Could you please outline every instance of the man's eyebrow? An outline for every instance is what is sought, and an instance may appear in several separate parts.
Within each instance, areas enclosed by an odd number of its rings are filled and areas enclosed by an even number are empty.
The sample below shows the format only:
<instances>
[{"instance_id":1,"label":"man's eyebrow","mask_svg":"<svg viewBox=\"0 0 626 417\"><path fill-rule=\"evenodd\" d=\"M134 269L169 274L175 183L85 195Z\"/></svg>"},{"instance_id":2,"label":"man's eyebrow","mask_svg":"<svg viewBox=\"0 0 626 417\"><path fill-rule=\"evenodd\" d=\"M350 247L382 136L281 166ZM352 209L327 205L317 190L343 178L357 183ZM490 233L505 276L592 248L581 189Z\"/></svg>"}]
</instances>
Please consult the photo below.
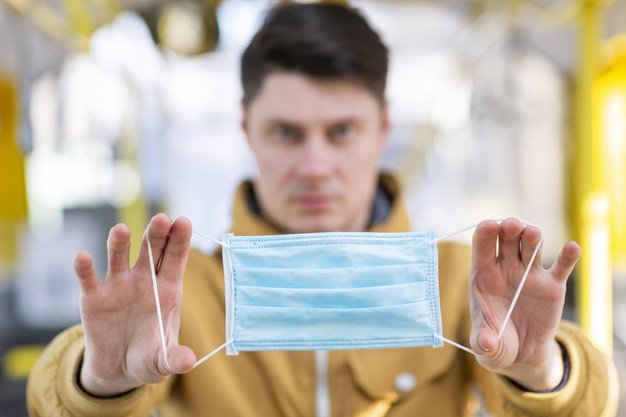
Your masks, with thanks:
<instances>
[{"instance_id":1,"label":"man's eyebrow","mask_svg":"<svg viewBox=\"0 0 626 417\"><path fill-rule=\"evenodd\" d=\"M362 118L355 116L348 116L346 117L339 118L337 119L332 121L331 124L335 125L342 124L355 124L360 122Z\"/></svg>"},{"instance_id":2,"label":"man's eyebrow","mask_svg":"<svg viewBox=\"0 0 626 417\"><path fill-rule=\"evenodd\" d=\"M362 118L356 115L352 115L350 116L340 117L331 119L324 121L328 124L341 124L358 123ZM281 118L274 118L267 121L268 124L277 125L282 125L297 126L308 123L304 122L290 120Z\"/></svg>"},{"instance_id":3,"label":"man's eyebrow","mask_svg":"<svg viewBox=\"0 0 626 417\"><path fill-rule=\"evenodd\" d=\"M299 123L285 119L277 118L273 119L269 119L266 124L273 125L280 125L297 126Z\"/></svg>"},{"instance_id":4,"label":"man's eyebrow","mask_svg":"<svg viewBox=\"0 0 626 417\"><path fill-rule=\"evenodd\" d=\"M266 120L265 126L269 128L273 128L279 126L283 126L296 129L301 129L306 127L308 123L307 121L300 121L292 120L285 118L281 118L279 117ZM363 122L363 118L362 118L357 115L350 115L348 116L335 118L324 121L324 124L328 126L347 125L357 125Z\"/></svg>"},{"instance_id":5,"label":"man's eyebrow","mask_svg":"<svg viewBox=\"0 0 626 417\"><path fill-rule=\"evenodd\" d=\"M292 129L303 129L303 124L298 122L280 118L270 119L265 121L264 125L266 129L273 129L279 127L286 127Z\"/></svg>"}]
</instances>

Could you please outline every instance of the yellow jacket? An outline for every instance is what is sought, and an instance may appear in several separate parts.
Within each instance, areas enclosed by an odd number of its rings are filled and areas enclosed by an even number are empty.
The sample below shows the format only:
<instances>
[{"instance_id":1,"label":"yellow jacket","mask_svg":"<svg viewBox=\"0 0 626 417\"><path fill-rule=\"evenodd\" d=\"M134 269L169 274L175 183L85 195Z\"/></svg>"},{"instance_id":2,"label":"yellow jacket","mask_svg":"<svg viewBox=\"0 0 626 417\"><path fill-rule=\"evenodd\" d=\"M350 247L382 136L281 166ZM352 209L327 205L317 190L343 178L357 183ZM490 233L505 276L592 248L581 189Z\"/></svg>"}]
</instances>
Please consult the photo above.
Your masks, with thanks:
<instances>
[{"instance_id":1,"label":"yellow jacket","mask_svg":"<svg viewBox=\"0 0 626 417\"><path fill-rule=\"evenodd\" d=\"M321 371L316 368L316 353L308 351L243 352L229 358L223 351L186 375L173 377L161 384L144 386L118 398L98 399L83 392L76 383L84 347L81 326L73 327L60 334L47 348L30 375L27 390L27 400L31 416L50 416L147 417L155 409L164 417L179 416L316 416L316 395L328 389L332 416L374 417L378 416L401 417L460 417L474 414L482 401L494 416L566 416L607 417L616 415L618 384L614 365L588 342L576 326L564 322L559 329L558 339L569 355L571 370L568 382L559 392L543 394L524 392L505 379L481 368L471 355L449 346L436 349L430 347L376 350L332 351L327 354L327 366ZM192 250L187 266L181 315L180 343L191 347L199 358L225 341L224 288L221 254L219 250L212 257ZM438 246L441 302L444 336L466 344L469 332L468 292L469 249L459 244L444 243ZM277 234L276 230L250 210L246 199L248 183L244 183L237 192L234 207L234 233L240 235ZM396 197L386 223L372 227L372 231L397 232L409 230L409 223L395 183L383 176L384 187Z\"/></svg>"}]
</instances>

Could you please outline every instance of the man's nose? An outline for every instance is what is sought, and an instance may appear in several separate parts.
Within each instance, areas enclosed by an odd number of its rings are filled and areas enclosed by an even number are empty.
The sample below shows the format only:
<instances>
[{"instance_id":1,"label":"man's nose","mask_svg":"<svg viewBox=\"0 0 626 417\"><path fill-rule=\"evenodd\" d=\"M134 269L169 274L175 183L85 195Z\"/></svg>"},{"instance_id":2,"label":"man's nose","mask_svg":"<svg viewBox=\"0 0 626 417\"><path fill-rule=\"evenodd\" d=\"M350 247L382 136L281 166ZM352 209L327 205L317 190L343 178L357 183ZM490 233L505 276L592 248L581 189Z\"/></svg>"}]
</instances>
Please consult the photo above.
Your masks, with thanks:
<instances>
[{"instance_id":1,"label":"man's nose","mask_svg":"<svg viewBox=\"0 0 626 417\"><path fill-rule=\"evenodd\" d=\"M313 136L306 139L297 169L299 176L311 179L321 179L329 175L332 170L332 150L330 145L326 142L325 138L317 136Z\"/></svg>"}]
</instances>

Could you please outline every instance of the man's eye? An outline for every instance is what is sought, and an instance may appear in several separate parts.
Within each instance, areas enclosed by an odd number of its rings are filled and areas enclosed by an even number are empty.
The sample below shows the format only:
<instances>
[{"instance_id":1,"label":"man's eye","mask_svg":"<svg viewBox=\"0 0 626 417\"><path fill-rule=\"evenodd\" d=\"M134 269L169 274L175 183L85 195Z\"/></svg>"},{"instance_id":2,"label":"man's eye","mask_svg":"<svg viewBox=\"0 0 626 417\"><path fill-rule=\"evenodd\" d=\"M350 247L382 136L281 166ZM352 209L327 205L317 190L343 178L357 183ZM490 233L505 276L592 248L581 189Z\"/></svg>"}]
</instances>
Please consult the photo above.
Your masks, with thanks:
<instances>
[{"instance_id":1,"label":"man's eye","mask_svg":"<svg viewBox=\"0 0 626 417\"><path fill-rule=\"evenodd\" d=\"M352 128L348 125L338 125L333 128L331 132L331 138L335 140L344 140L350 137L352 133Z\"/></svg>"},{"instance_id":2,"label":"man's eye","mask_svg":"<svg viewBox=\"0 0 626 417\"><path fill-rule=\"evenodd\" d=\"M299 132L295 129L291 127L287 126L278 126L275 130L275 136L279 139L294 142L298 140L300 136Z\"/></svg>"}]
</instances>

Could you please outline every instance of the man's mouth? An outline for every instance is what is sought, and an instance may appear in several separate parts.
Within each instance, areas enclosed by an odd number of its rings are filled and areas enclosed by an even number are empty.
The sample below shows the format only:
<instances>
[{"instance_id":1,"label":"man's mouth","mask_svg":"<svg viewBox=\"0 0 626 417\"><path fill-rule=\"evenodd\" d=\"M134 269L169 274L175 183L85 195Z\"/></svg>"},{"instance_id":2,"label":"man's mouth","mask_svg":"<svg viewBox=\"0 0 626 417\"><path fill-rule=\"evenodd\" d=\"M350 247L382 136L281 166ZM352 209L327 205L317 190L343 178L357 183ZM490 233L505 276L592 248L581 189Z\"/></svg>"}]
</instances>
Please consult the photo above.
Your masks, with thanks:
<instances>
[{"instance_id":1,"label":"man's mouth","mask_svg":"<svg viewBox=\"0 0 626 417\"><path fill-rule=\"evenodd\" d=\"M295 197L294 200L298 207L304 210L311 211L316 211L325 209L331 204L332 200L330 196L324 195L301 195Z\"/></svg>"}]
</instances>

